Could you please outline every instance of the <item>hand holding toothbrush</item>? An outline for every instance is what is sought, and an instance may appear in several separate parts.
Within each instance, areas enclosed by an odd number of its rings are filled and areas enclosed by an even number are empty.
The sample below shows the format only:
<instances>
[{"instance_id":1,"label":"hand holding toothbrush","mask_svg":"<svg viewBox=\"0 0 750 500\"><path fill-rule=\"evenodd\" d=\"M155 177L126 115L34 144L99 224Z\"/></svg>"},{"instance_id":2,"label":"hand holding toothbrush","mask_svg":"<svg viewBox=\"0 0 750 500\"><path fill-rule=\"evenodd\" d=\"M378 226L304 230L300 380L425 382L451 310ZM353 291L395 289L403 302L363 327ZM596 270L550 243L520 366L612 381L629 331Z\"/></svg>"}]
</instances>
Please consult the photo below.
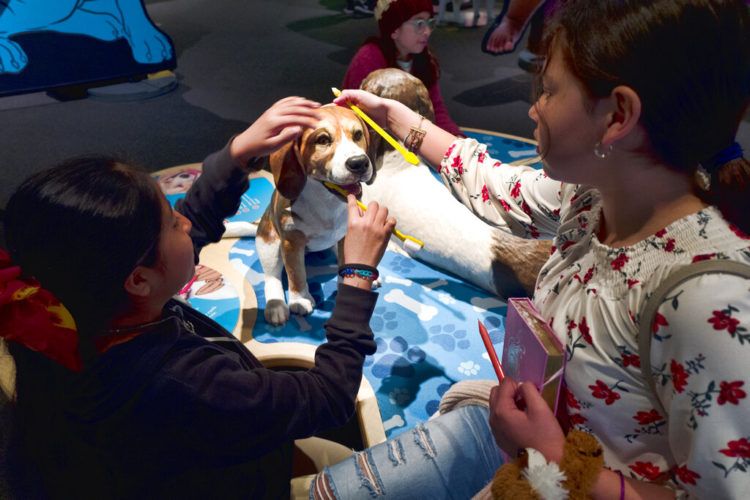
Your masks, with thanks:
<instances>
[{"instance_id":1,"label":"hand holding toothbrush","mask_svg":"<svg viewBox=\"0 0 750 500\"><path fill-rule=\"evenodd\" d=\"M370 203L366 211L361 210L354 195L349 194L347 198L348 210L348 225L343 247L344 257L344 267L348 264L357 264L376 268L383 256L396 222L394 218L389 216L388 209L375 202ZM372 284L372 280L361 279L354 276L344 278L344 282L350 285L369 289Z\"/></svg>"},{"instance_id":2,"label":"hand holding toothbrush","mask_svg":"<svg viewBox=\"0 0 750 500\"><path fill-rule=\"evenodd\" d=\"M337 105L347 107L355 106L368 115L379 126L387 129L399 140L406 140L413 128L425 132L419 146L412 152L419 154L432 169L439 166L445 152L457 137L433 124L399 101L380 97L374 94L361 90L348 89L343 91L332 101Z\"/></svg>"}]
</instances>

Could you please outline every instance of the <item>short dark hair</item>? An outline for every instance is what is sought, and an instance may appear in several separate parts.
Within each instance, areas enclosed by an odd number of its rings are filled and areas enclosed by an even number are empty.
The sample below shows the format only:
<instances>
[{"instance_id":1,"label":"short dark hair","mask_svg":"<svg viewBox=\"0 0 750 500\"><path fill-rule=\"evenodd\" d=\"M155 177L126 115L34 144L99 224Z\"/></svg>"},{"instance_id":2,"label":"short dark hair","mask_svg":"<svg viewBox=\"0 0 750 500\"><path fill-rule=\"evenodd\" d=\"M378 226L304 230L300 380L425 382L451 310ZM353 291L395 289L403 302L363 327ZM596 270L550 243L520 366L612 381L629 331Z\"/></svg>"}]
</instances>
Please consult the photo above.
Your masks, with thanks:
<instances>
[{"instance_id":1,"label":"short dark hair","mask_svg":"<svg viewBox=\"0 0 750 500\"><path fill-rule=\"evenodd\" d=\"M638 94L642 102L641 122L647 132L654 155L670 167L693 174L699 165L734 143L738 127L750 101L750 9L742 0L566 0L549 23L545 36L547 48L559 47L567 67L582 83L591 98L607 97L618 84L628 86ZM749 198L750 163L741 157L727 164L714 176L710 192L695 191L709 203L718 205L726 217L747 232L750 218Z\"/></svg>"},{"instance_id":2,"label":"short dark hair","mask_svg":"<svg viewBox=\"0 0 750 500\"><path fill-rule=\"evenodd\" d=\"M35 278L67 307L75 319L82 344L105 327L126 298L124 281L137 264L152 265L157 260L163 198L156 183L149 174L115 158L106 156L89 156L69 160L59 165L32 175L19 186L8 202L5 215L6 241L13 261L20 266L24 274Z\"/></svg>"}]
</instances>

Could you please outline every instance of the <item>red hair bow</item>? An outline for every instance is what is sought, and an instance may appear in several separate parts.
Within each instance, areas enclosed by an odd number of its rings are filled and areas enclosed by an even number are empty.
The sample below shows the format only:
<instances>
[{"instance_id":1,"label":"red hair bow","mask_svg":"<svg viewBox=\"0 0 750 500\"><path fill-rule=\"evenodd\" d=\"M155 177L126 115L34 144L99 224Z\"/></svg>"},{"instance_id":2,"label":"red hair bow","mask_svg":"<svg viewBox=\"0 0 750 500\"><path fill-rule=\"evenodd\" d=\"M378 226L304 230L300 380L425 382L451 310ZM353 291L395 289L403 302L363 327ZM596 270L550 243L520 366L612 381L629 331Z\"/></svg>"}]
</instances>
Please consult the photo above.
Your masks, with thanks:
<instances>
[{"instance_id":1,"label":"red hair bow","mask_svg":"<svg viewBox=\"0 0 750 500\"><path fill-rule=\"evenodd\" d=\"M71 314L53 294L41 287L38 281L30 278L23 278L20 267L13 264L8 253L0 248L0 337L10 341L17 342L32 350L39 352L69 369L78 372L83 368L78 349L78 337L75 322Z\"/></svg>"}]
</instances>

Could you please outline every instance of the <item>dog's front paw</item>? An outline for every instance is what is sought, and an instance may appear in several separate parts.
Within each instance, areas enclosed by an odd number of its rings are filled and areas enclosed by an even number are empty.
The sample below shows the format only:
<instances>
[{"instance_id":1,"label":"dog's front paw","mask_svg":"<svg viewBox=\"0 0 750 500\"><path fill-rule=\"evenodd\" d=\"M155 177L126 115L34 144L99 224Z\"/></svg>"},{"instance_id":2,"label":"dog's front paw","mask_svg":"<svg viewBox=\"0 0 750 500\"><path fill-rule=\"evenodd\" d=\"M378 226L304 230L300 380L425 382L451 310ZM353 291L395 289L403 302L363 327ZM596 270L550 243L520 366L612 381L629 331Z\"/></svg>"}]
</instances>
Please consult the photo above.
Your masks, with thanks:
<instances>
[{"instance_id":1,"label":"dog's front paw","mask_svg":"<svg viewBox=\"0 0 750 500\"><path fill-rule=\"evenodd\" d=\"M290 293L289 308L292 313L304 316L309 314L313 311L315 304L315 299L307 292L298 294Z\"/></svg>"},{"instance_id":2,"label":"dog's front paw","mask_svg":"<svg viewBox=\"0 0 750 500\"><path fill-rule=\"evenodd\" d=\"M289 318L289 309L284 301L279 299L272 299L267 302L264 313L264 316L267 323L276 326L285 324Z\"/></svg>"}]
</instances>

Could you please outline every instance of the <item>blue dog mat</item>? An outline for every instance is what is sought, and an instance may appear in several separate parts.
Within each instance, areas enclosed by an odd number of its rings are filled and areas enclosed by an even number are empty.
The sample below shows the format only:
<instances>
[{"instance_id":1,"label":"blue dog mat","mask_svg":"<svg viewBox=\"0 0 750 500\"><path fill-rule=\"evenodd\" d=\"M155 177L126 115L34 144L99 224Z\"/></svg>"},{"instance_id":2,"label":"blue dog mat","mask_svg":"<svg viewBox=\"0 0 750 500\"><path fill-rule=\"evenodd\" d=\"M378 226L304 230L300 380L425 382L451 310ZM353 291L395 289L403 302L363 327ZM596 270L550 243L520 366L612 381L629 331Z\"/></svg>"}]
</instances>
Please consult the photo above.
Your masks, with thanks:
<instances>
[{"instance_id":1,"label":"blue dog mat","mask_svg":"<svg viewBox=\"0 0 750 500\"><path fill-rule=\"evenodd\" d=\"M364 373L376 393L387 436L394 435L427 419L436 411L441 395L455 382L462 379L491 379L495 376L477 328L477 320L481 319L487 327L498 352L502 350L503 325L506 306L504 302L452 275L434 269L407 256L388 250L379 266L382 285L371 324L377 343L377 352L366 359ZM312 314L302 317L293 314L284 326L273 326L266 323L262 315L265 307L264 276L255 249L255 240L247 238L239 240L230 250L230 260L250 282L255 292L258 304L258 318L253 329L253 337L260 342L292 341L317 345L325 340L324 322L329 319L335 300L337 284L337 266L335 256L331 250L306 255L309 288L317 304Z\"/></svg>"},{"instance_id":2,"label":"blue dog mat","mask_svg":"<svg viewBox=\"0 0 750 500\"><path fill-rule=\"evenodd\" d=\"M496 379L477 328L477 319L485 324L498 353L502 352L506 306L504 302L457 277L395 252L387 250L379 267L382 285L371 324L377 343L377 352L365 360L364 374L376 393L387 437L394 436L426 420L437 410L440 398L454 382L464 379ZM253 237L238 240L231 248L229 258L252 286L256 295L259 309L252 337L261 342L293 341L317 345L325 340L323 325L330 316L336 293L336 259L332 251L312 253L306 256L309 288L317 304L312 314L305 317L293 315L285 326L275 327L266 324L263 315L265 304L263 271L258 260ZM536 168L540 166L534 141L475 129L463 129L466 135L486 144L491 157L504 162L515 162L526 159ZM217 320L231 332L239 317L240 300L227 292L215 301L193 296L188 299L192 306ZM269 202L274 187L266 178L254 178L243 198L242 206L236 216L252 223L258 219ZM172 194L166 196L173 203L185 194Z\"/></svg>"}]
</instances>

